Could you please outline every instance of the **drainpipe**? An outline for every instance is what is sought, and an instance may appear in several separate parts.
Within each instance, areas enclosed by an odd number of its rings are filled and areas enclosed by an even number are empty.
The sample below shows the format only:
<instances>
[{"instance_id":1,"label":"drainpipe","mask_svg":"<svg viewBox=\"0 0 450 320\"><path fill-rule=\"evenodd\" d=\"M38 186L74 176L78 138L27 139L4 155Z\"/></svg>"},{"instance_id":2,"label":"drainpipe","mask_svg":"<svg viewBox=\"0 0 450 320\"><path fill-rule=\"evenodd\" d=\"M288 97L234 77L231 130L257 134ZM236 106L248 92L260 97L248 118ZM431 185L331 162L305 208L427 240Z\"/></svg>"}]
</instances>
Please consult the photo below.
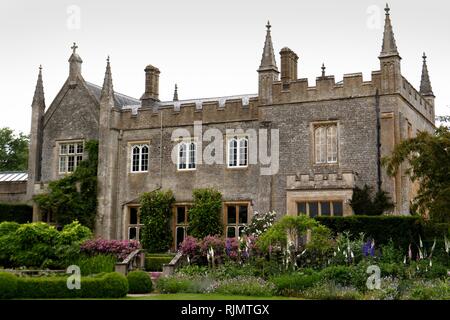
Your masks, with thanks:
<instances>
[{"instance_id":1,"label":"drainpipe","mask_svg":"<svg viewBox=\"0 0 450 320\"><path fill-rule=\"evenodd\" d=\"M376 128L377 134L377 184L378 192L381 192L382 185L381 166L381 129L380 108L380 100L379 91L380 90L376 89L375 99L375 103L377 126L377 130Z\"/></svg>"}]
</instances>

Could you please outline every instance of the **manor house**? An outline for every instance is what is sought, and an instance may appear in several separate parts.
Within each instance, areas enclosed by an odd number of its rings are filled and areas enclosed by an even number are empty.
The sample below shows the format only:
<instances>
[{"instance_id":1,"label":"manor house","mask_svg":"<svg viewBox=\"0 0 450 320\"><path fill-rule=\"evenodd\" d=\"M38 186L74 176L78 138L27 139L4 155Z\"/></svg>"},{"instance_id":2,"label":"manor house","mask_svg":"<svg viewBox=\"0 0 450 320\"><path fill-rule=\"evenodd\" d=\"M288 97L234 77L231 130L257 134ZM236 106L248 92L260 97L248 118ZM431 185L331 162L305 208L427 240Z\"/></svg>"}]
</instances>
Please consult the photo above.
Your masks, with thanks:
<instances>
[{"instance_id":1,"label":"manor house","mask_svg":"<svg viewBox=\"0 0 450 320\"><path fill-rule=\"evenodd\" d=\"M108 57L103 85L99 86L85 80L82 75L82 60L74 43L69 61L69 75L53 102L46 108L44 96L42 73L40 68L32 105L31 138L27 191L28 198L45 191L48 183L72 173L86 156L85 142L94 139L99 141L97 236L109 239L137 239L140 231L139 197L142 193L160 189L173 191L176 201L173 211L174 248L185 237L193 189L213 186L223 194L223 233L230 237L238 236L243 226L250 221L253 213L275 210L279 215L304 213L310 216L345 216L354 214L349 204L355 186L370 185L374 191L382 189L389 193L396 207L391 214L410 214L410 203L417 189L405 174L404 166L395 177L389 177L379 162L382 157L390 154L398 143L414 136L420 131L432 131L435 127L435 99L429 79L425 54L420 90L416 90L401 73L401 58L395 41L389 10L387 6L381 52L378 56L380 69L372 72L370 81L363 81L362 73L345 74L339 83L323 69L313 85L297 74L298 63L305 63L288 47L281 48L278 62L271 38L271 24L267 24L261 62L257 72L258 92L253 94L186 100L180 99L176 89L172 101L159 101L159 69L151 65L145 66L145 89L139 100L114 91L111 64ZM211 143L211 131L219 143L212 155L222 155L223 161L208 163L204 156ZM49 216L34 207L34 220L52 220ZM174 139L173 132L184 128L191 135ZM266 158L253 150L266 146ZM201 123L200 131L193 125Z\"/></svg>"}]
</instances>

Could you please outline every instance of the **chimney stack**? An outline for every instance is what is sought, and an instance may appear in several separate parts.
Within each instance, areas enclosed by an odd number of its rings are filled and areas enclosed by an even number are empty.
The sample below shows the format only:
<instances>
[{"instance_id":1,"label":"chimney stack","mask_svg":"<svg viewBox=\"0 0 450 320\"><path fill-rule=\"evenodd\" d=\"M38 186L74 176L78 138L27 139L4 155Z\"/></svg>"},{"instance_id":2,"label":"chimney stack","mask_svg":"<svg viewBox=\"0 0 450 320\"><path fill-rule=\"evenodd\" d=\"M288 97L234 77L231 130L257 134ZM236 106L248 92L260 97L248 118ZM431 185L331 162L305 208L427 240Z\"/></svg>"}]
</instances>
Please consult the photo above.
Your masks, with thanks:
<instances>
[{"instance_id":1,"label":"chimney stack","mask_svg":"<svg viewBox=\"0 0 450 320\"><path fill-rule=\"evenodd\" d=\"M297 54L290 49L286 47L285 47L280 51L281 61L281 80L284 84L285 83L292 81L297 80L297 64L298 58Z\"/></svg>"},{"instance_id":2,"label":"chimney stack","mask_svg":"<svg viewBox=\"0 0 450 320\"><path fill-rule=\"evenodd\" d=\"M159 75L160 73L159 69L149 64L145 69L145 92L141 98L142 106L151 106L154 102L159 101Z\"/></svg>"}]
</instances>

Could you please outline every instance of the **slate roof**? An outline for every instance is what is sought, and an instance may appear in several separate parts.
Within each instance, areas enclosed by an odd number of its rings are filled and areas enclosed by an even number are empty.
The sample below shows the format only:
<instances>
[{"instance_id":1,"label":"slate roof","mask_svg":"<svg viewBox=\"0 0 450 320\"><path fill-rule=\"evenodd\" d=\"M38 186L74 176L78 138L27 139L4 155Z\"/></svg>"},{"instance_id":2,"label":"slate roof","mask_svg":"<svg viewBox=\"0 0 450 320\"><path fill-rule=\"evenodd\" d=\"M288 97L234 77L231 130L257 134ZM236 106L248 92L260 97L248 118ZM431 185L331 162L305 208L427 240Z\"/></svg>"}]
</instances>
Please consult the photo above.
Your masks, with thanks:
<instances>
[{"instance_id":1,"label":"slate roof","mask_svg":"<svg viewBox=\"0 0 450 320\"><path fill-rule=\"evenodd\" d=\"M128 105L135 105L140 104L140 100L120 93L114 93L115 101L115 106L121 108ZM86 82L86 84L89 89L94 96L99 100L101 95L102 87L89 82Z\"/></svg>"},{"instance_id":2,"label":"slate roof","mask_svg":"<svg viewBox=\"0 0 450 320\"><path fill-rule=\"evenodd\" d=\"M0 182L26 182L28 179L28 173L26 172L0 172Z\"/></svg>"}]
</instances>

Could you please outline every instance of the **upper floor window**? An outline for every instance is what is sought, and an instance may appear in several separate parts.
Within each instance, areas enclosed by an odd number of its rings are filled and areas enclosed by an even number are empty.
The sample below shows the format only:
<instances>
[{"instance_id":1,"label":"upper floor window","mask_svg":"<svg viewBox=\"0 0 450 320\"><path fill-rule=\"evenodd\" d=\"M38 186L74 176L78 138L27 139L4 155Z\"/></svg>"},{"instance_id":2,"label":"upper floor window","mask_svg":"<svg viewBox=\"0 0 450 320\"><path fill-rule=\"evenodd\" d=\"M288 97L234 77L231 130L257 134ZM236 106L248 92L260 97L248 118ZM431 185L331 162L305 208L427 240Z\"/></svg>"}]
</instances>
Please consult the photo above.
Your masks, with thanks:
<instances>
[{"instance_id":1,"label":"upper floor window","mask_svg":"<svg viewBox=\"0 0 450 320\"><path fill-rule=\"evenodd\" d=\"M139 144L137 145L132 145L131 150L131 172L146 172L148 171L149 161L149 146L146 144Z\"/></svg>"},{"instance_id":2,"label":"upper floor window","mask_svg":"<svg viewBox=\"0 0 450 320\"><path fill-rule=\"evenodd\" d=\"M337 124L333 123L335 124L319 125L314 128L314 135L315 157L315 163L320 164L333 164L338 162L337 137Z\"/></svg>"},{"instance_id":3,"label":"upper floor window","mask_svg":"<svg viewBox=\"0 0 450 320\"><path fill-rule=\"evenodd\" d=\"M84 146L82 142L72 142L68 143L59 143L59 174L71 173L75 171L77 167L83 159Z\"/></svg>"},{"instance_id":4,"label":"upper floor window","mask_svg":"<svg viewBox=\"0 0 450 320\"><path fill-rule=\"evenodd\" d=\"M195 170L196 168L196 143L191 141L183 141L185 142L180 142L178 145L178 157L177 166L178 170Z\"/></svg>"},{"instance_id":5,"label":"upper floor window","mask_svg":"<svg viewBox=\"0 0 450 320\"><path fill-rule=\"evenodd\" d=\"M228 167L232 168L241 167L248 167L248 137L232 137L228 142Z\"/></svg>"}]
</instances>

